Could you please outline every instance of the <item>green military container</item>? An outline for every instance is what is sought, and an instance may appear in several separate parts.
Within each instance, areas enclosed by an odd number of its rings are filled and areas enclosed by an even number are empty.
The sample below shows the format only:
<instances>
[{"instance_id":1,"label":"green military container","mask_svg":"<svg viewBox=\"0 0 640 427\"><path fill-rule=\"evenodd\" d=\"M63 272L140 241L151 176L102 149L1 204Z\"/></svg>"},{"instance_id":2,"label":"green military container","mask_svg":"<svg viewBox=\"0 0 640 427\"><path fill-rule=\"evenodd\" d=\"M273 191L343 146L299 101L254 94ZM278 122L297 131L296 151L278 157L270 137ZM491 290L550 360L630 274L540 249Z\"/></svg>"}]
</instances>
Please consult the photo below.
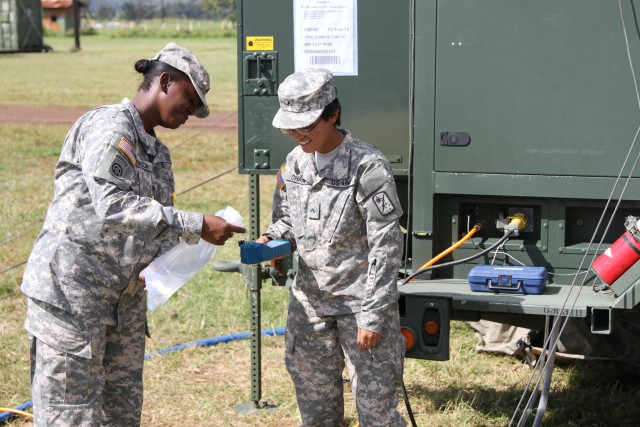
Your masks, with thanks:
<instances>
[{"instance_id":1,"label":"green military container","mask_svg":"<svg viewBox=\"0 0 640 427\"><path fill-rule=\"evenodd\" d=\"M403 226L407 229L406 266L400 276L416 272L423 264L454 245L478 223L480 230L437 263L445 267L431 269L400 288L402 323L415 333L415 344L407 356L443 360L448 358L448 323L450 319L469 320L488 319L540 328L548 317L567 316L585 322L596 339L618 339L618 316L633 311L640 301L640 265L635 265L611 286L600 286L589 265L625 231L625 217L640 214L640 174L634 169L640 150L636 144L640 106L635 68L640 59L640 45L633 4L592 0L429 0L399 1L377 0L240 0L238 6L239 168L253 177L275 173L293 145L270 124L278 108L277 87L286 76L307 66L320 66L333 70L343 110L342 123L356 136L381 149L392 164L404 209ZM495 263L547 268L549 282L539 295L471 291L467 276L475 265ZM481 251L501 242L511 217L524 217L526 224L499 246L475 259ZM427 319L442 322L438 335L431 338L421 331Z\"/></svg>"},{"instance_id":2,"label":"green military container","mask_svg":"<svg viewBox=\"0 0 640 427\"><path fill-rule=\"evenodd\" d=\"M41 51L46 49L43 43L42 10L40 0L0 0L0 52L16 52Z\"/></svg>"},{"instance_id":3,"label":"green military container","mask_svg":"<svg viewBox=\"0 0 640 427\"><path fill-rule=\"evenodd\" d=\"M408 172L410 143L410 107L411 39L407 31L400 31L410 20L409 2L396 3L373 0L365 9L369 12L363 17L363 8L358 9L353 1L337 2L338 6L346 5L356 16L350 16L349 30L357 31L357 41L350 40L356 49L357 70L334 72L344 113L343 118L355 135L372 143L385 152L397 174L405 177ZM240 137L239 154L241 171L247 173L275 173L287 154L293 147L286 137L271 126L271 120L278 108L277 87L279 82L294 71L294 49L311 52L302 54L316 65L328 68L335 61L353 60L354 54L345 59L336 53L327 54L325 48L306 45L322 44L316 40L301 41L294 47L294 3L274 0L239 2L239 53ZM356 26L365 18L368 25Z\"/></svg>"}]
</instances>

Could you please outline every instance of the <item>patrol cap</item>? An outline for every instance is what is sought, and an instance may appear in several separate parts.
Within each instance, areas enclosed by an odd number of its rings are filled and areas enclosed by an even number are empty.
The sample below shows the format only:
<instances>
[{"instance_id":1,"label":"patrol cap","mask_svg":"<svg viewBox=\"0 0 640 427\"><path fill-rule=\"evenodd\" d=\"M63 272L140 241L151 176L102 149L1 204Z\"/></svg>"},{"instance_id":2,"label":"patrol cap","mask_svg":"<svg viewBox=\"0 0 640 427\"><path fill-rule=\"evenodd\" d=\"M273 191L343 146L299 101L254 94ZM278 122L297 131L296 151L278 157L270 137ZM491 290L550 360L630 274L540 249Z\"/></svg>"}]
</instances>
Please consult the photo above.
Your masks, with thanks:
<instances>
[{"instance_id":1,"label":"patrol cap","mask_svg":"<svg viewBox=\"0 0 640 427\"><path fill-rule=\"evenodd\" d=\"M314 123L320 116L325 107L337 98L337 89L334 84L332 73L328 70L320 68L310 68L290 75L281 83L278 89L278 93L280 108L272 122L273 127L284 129L294 129L306 127Z\"/></svg>"},{"instance_id":2,"label":"patrol cap","mask_svg":"<svg viewBox=\"0 0 640 427\"><path fill-rule=\"evenodd\" d=\"M208 73L192 52L170 41L152 60L157 60L170 65L186 74L190 79L201 101L201 105L196 108L195 116L199 118L206 118L209 114L209 109L205 97L206 93L210 90L210 78Z\"/></svg>"}]
</instances>

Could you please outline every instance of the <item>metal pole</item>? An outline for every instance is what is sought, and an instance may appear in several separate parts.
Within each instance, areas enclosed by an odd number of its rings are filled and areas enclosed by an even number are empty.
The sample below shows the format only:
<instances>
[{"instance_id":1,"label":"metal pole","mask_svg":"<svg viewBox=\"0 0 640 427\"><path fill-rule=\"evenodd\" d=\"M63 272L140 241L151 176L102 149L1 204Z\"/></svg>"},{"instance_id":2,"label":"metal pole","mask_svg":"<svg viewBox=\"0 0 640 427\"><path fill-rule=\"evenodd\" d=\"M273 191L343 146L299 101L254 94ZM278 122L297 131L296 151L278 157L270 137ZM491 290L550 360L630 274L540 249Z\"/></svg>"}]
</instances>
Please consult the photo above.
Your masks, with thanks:
<instances>
[{"instance_id":1,"label":"metal pole","mask_svg":"<svg viewBox=\"0 0 640 427\"><path fill-rule=\"evenodd\" d=\"M261 400L261 288L260 265L256 264L247 269L250 289L251 321L250 329L251 349L251 401L236 406L236 412L246 414L256 410L273 409L277 406ZM249 178L250 201L249 199L249 239L255 241L260 233L259 184L259 175L250 173Z\"/></svg>"},{"instance_id":2,"label":"metal pole","mask_svg":"<svg viewBox=\"0 0 640 427\"><path fill-rule=\"evenodd\" d=\"M82 50L81 49L80 44L80 7L79 0L74 0L73 3L74 28L75 49L73 50L78 51Z\"/></svg>"},{"instance_id":3,"label":"metal pole","mask_svg":"<svg viewBox=\"0 0 640 427\"><path fill-rule=\"evenodd\" d=\"M557 349L557 343L561 326L561 316L556 316L552 318L554 321L549 342L549 348L548 359L544 366L544 379L540 398L534 421L532 425L533 427L537 427L541 425L543 416L546 410L549 397L552 374L554 369L555 357Z\"/></svg>"},{"instance_id":4,"label":"metal pole","mask_svg":"<svg viewBox=\"0 0 640 427\"><path fill-rule=\"evenodd\" d=\"M252 373L251 390L251 399L257 407L261 397L261 309L261 296L260 291L261 283L259 275L259 265L253 265L251 269L250 295L251 311L251 369ZM255 174L249 174L250 200L250 240L255 241L258 235L260 226L259 221L260 216L259 201L259 176Z\"/></svg>"}]
</instances>

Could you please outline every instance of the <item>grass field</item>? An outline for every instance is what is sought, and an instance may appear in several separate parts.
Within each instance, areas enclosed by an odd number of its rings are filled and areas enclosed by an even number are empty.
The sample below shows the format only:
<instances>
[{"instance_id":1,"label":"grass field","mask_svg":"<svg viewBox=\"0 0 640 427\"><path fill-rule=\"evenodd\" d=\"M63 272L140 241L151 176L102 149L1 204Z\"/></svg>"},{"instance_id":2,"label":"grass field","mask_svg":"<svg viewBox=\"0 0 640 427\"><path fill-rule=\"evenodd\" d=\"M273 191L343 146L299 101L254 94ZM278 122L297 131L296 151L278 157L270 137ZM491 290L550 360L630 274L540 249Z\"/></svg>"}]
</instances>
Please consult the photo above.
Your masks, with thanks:
<instances>
[{"instance_id":1,"label":"grass field","mask_svg":"<svg viewBox=\"0 0 640 427\"><path fill-rule=\"evenodd\" d=\"M284 368L282 336L262 338L262 398L277 407L246 415L235 412L236 405L251 400L250 349L247 339L210 347L193 347L148 359L145 368L143 426L296 426L299 420L292 384ZM152 57L169 39L84 37L81 52L71 52L72 38L55 38L45 41L55 47L52 53L0 56L1 105L74 106L91 107L133 96L139 80L131 65L138 59ZM513 358L475 352L475 337L466 323L452 323L451 361L441 362L406 359L404 379L418 426L507 426L531 372L527 365ZM67 127L38 125L0 124L0 180L3 184L4 201L0 206L0 272L27 259L51 197L54 168ZM192 341L250 330L248 291L244 279L238 274L221 273L208 266L163 306L149 314L152 339L147 342L149 352ZM616 365L608 363L559 363L554 373L551 396L543 426L636 426L640 413L640 388L635 375L622 374ZM0 406L14 407L30 400L28 354L24 329L25 301L19 290L23 266L19 266L0 274ZM159 130L159 137L171 148L179 193L236 165L237 135L227 133ZM183 45L193 50L213 75L213 89L208 99L213 110L233 111L237 108L235 39L180 39ZM229 204L248 217L248 177L233 172L178 197L178 208L214 212ZM284 327L288 295L286 290L266 283L262 290L262 328L266 329ZM261 222L264 229L269 222L273 176L263 176L261 180ZM237 244L232 241L218 250L215 260L239 259ZM352 425L356 420L351 394L346 390L347 414ZM31 425L20 418L11 425ZM400 402L401 413L408 414L404 404Z\"/></svg>"},{"instance_id":2,"label":"grass field","mask_svg":"<svg viewBox=\"0 0 640 427\"><path fill-rule=\"evenodd\" d=\"M5 88L0 93L0 105L42 105L91 107L120 101L123 96L134 96L141 77L132 67L137 59L151 59L171 39L155 38L117 38L92 36L81 38L81 51L73 52L74 38L60 37L45 39L45 43L53 47L53 52L45 53L3 55L0 62L0 72ZM212 111L235 111L237 107L236 85L235 38L208 39L194 38L183 42L199 57L211 76L212 80L211 91L207 98ZM177 39L178 43L183 43L182 39Z\"/></svg>"}]
</instances>

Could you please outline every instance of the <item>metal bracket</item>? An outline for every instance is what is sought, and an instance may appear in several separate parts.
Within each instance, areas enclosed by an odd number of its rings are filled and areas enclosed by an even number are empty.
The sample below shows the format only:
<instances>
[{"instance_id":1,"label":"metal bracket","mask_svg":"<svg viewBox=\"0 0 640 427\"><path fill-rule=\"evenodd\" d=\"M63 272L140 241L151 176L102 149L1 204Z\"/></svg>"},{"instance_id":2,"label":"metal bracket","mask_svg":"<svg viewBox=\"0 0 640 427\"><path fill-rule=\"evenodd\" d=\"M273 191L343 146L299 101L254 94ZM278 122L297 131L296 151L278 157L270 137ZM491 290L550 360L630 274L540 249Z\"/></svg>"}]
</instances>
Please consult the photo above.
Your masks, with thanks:
<instances>
[{"instance_id":1,"label":"metal bracket","mask_svg":"<svg viewBox=\"0 0 640 427\"><path fill-rule=\"evenodd\" d=\"M612 327L613 321L612 316L613 312L611 307L592 307L591 312L591 333L596 334L608 335L612 333Z\"/></svg>"},{"instance_id":2,"label":"metal bracket","mask_svg":"<svg viewBox=\"0 0 640 427\"><path fill-rule=\"evenodd\" d=\"M254 169L269 169L270 165L270 153L268 149L253 149L254 159Z\"/></svg>"},{"instance_id":3,"label":"metal bracket","mask_svg":"<svg viewBox=\"0 0 640 427\"><path fill-rule=\"evenodd\" d=\"M466 146L470 144L470 135L466 132L440 132L440 144L443 146Z\"/></svg>"},{"instance_id":4,"label":"metal bracket","mask_svg":"<svg viewBox=\"0 0 640 427\"><path fill-rule=\"evenodd\" d=\"M250 52L244 51L243 56L243 95L264 96L273 96L277 95L278 61L278 51L260 52Z\"/></svg>"}]
</instances>

